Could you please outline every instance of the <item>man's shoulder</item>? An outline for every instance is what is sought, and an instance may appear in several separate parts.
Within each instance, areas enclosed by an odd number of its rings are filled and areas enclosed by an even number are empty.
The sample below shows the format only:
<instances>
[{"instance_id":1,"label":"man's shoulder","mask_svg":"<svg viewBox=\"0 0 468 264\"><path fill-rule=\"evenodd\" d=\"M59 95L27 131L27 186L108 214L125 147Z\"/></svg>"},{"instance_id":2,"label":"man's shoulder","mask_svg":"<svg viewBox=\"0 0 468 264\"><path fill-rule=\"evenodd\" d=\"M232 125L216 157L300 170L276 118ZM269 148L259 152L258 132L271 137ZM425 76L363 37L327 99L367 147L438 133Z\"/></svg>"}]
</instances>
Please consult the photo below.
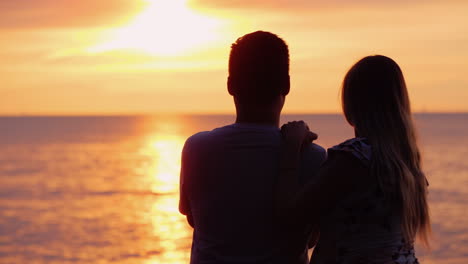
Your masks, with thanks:
<instances>
[{"instance_id":1,"label":"man's shoulder","mask_svg":"<svg viewBox=\"0 0 468 264\"><path fill-rule=\"evenodd\" d=\"M184 147L184 151L186 151L190 149L193 149L202 144L208 140L210 136L209 136L211 131L203 131L196 133L189 137L185 142Z\"/></svg>"},{"instance_id":2,"label":"man's shoulder","mask_svg":"<svg viewBox=\"0 0 468 264\"><path fill-rule=\"evenodd\" d=\"M321 146L317 144L313 143L306 145L305 148L303 150L303 155L311 155L319 157L323 157L325 158L327 154L326 150Z\"/></svg>"},{"instance_id":3,"label":"man's shoulder","mask_svg":"<svg viewBox=\"0 0 468 264\"><path fill-rule=\"evenodd\" d=\"M185 148L197 146L201 144L202 145L211 143L217 138L221 135L227 133L231 128L230 124L227 126L219 127L212 130L198 132L189 137L185 142Z\"/></svg>"},{"instance_id":4,"label":"man's shoulder","mask_svg":"<svg viewBox=\"0 0 468 264\"><path fill-rule=\"evenodd\" d=\"M211 131L200 131L202 132L198 132L192 135L186 140L186 144L196 144L196 143L207 139L208 138Z\"/></svg>"},{"instance_id":5,"label":"man's shoulder","mask_svg":"<svg viewBox=\"0 0 468 264\"><path fill-rule=\"evenodd\" d=\"M324 162L327 158L327 153L325 149L319 145L311 143L302 150L300 169L301 177L304 181L308 181L310 179L314 178L319 169Z\"/></svg>"},{"instance_id":6,"label":"man's shoulder","mask_svg":"<svg viewBox=\"0 0 468 264\"><path fill-rule=\"evenodd\" d=\"M258 125L246 124L232 124L230 125L222 126L209 131L205 131L199 132L193 135L186 140L186 144L197 144L201 143L210 142L221 141L229 137L234 137L239 140L252 140L259 136L266 140L270 138L270 134L276 140L280 134L279 129L273 127Z\"/></svg>"}]
</instances>

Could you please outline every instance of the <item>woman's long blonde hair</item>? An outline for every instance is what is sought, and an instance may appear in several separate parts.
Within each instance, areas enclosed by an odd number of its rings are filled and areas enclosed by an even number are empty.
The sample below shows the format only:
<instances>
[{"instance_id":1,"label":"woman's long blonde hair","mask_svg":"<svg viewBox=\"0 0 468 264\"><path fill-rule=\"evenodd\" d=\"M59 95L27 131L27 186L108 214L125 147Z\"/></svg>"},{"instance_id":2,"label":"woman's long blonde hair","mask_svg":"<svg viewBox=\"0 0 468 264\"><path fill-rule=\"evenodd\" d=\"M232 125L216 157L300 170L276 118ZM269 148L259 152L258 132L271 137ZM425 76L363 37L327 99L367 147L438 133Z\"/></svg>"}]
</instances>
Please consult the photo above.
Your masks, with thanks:
<instances>
[{"instance_id":1,"label":"woman's long blonde hair","mask_svg":"<svg viewBox=\"0 0 468 264\"><path fill-rule=\"evenodd\" d=\"M389 201L396 202L401 213L402 232L406 241L413 241L417 234L425 246L429 245L428 238L431 229L427 197L427 181L421 169L421 156L417 145L415 130L412 118L408 93L406 85L401 69L392 59L379 55L366 57L357 62L348 72L344 78L342 92L342 107L347 120L355 129L358 135L368 139L373 149L373 155L371 169L378 181L379 185L385 196Z\"/></svg>"}]
</instances>

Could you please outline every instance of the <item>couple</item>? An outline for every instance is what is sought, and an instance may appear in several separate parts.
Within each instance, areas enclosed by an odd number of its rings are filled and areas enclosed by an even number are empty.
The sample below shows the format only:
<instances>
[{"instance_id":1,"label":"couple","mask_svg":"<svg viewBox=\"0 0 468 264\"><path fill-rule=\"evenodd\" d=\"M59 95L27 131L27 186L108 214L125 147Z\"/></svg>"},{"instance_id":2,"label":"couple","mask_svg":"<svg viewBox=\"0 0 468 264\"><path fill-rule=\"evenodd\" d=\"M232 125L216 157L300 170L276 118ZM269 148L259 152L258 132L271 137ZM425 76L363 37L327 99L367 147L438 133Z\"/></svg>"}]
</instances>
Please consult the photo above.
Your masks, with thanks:
<instances>
[{"instance_id":1,"label":"couple","mask_svg":"<svg viewBox=\"0 0 468 264\"><path fill-rule=\"evenodd\" d=\"M426 242L430 227L427 200L427 181L421 169L421 157L417 146L407 90L401 70L393 60L383 56L369 56L357 62L345 76L342 91L342 103L345 117L355 131L356 137L329 149L327 155L323 148L310 142L317 138L302 121L288 123L279 129L280 114L290 87L288 46L275 34L259 31L241 37L232 45L229 61L228 91L234 98L237 116L234 124L193 135L186 141L182 155L180 200L179 209L194 229L190 263L217 264L284 263L303 264L308 262L308 249L315 246L310 262L316 264L368 264L417 264L413 246L416 235Z\"/></svg>"}]
</instances>

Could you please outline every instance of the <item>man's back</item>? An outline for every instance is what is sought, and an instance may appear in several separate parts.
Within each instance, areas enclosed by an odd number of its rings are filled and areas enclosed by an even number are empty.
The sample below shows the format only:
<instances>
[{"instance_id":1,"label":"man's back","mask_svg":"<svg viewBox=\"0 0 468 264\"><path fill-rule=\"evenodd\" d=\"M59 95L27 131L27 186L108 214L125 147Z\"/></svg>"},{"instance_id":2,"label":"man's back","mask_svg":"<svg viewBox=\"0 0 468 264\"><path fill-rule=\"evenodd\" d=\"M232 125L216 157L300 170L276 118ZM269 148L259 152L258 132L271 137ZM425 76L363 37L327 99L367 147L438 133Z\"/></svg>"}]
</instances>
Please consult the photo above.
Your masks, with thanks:
<instances>
[{"instance_id":1,"label":"man's back","mask_svg":"<svg viewBox=\"0 0 468 264\"><path fill-rule=\"evenodd\" d=\"M274 229L273 208L274 186L279 170L279 163L281 136L279 129L273 126L267 126L248 124L234 124L207 132L199 133L188 139L184 147L181 180L181 212L187 214L194 227L194 236L192 248L192 263L272 263L282 252L274 251L277 243ZM305 150L302 174L311 177L318 169L325 157L325 151L321 147L312 144L309 149Z\"/></svg>"}]
</instances>

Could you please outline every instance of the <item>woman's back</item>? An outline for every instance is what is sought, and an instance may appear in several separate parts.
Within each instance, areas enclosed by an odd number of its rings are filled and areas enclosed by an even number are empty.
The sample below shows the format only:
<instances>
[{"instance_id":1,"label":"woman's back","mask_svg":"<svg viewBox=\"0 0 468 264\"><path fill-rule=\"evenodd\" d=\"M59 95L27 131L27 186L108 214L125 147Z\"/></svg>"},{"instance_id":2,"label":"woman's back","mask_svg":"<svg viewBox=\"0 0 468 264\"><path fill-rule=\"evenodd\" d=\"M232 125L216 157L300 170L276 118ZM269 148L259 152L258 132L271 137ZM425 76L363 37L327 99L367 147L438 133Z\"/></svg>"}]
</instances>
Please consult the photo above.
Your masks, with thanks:
<instances>
[{"instance_id":1,"label":"woman's back","mask_svg":"<svg viewBox=\"0 0 468 264\"><path fill-rule=\"evenodd\" d=\"M311 260L312 264L331 263L354 264L360 263L399 264L407 263L412 264L418 263L415 257L412 241L405 241L401 229L401 210L393 203L387 201L379 187L376 178L370 174L370 165L372 157L372 149L365 138L354 138L330 149L330 157L325 166L339 167L342 171L338 178L342 180L342 186L330 192L340 192L335 195L339 197L326 213L321 215L319 223L320 229L320 238ZM335 173L337 168L332 168Z\"/></svg>"},{"instance_id":2,"label":"woman's back","mask_svg":"<svg viewBox=\"0 0 468 264\"><path fill-rule=\"evenodd\" d=\"M354 129L357 138L345 142L329 150L329 157L320 171L318 180L311 184L299 188L294 174L300 148L308 138L308 126L303 122L291 122L281 128L285 142L282 162L283 166L277 186L276 210L281 222L292 225L292 221L299 222L318 223L321 233L319 242L312 258L312 263L348 263L414 264L418 262L414 255L413 242L417 235L425 245L429 245L430 224L429 209L427 199L427 182L421 167L421 157L417 142L406 83L402 71L396 62L386 56L376 55L363 58L351 67L343 80L342 97L342 108L347 121Z\"/></svg>"}]
</instances>

